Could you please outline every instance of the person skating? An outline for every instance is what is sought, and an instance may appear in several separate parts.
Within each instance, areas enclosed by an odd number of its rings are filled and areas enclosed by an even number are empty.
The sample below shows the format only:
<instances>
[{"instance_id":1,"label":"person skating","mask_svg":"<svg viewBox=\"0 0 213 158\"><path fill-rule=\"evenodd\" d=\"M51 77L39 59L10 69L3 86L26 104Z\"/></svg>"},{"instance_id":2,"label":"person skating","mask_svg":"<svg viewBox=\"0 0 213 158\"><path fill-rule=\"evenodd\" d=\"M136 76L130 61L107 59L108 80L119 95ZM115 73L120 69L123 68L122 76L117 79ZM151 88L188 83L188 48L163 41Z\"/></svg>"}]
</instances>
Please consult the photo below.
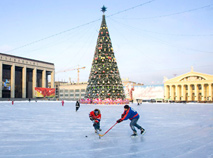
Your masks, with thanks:
<instances>
[{"instance_id":1,"label":"person skating","mask_svg":"<svg viewBox=\"0 0 213 158\"><path fill-rule=\"evenodd\" d=\"M80 107L80 104L77 100L76 103L76 113Z\"/></svg>"},{"instance_id":2,"label":"person skating","mask_svg":"<svg viewBox=\"0 0 213 158\"><path fill-rule=\"evenodd\" d=\"M95 134L96 132L97 134L98 130L101 131L100 127L101 115L101 114L99 109L94 109L96 110L91 111L89 115L90 120L93 122L93 126L95 130Z\"/></svg>"},{"instance_id":3,"label":"person skating","mask_svg":"<svg viewBox=\"0 0 213 158\"><path fill-rule=\"evenodd\" d=\"M61 104L62 102L62 106L64 106L64 100L62 100Z\"/></svg>"},{"instance_id":4,"label":"person skating","mask_svg":"<svg viewBox=\"0 0 213 158\"><path fill-rule=\"evenodd\" d=\"M139 115L133 108L129 107L129 105L125 105L124 108L124 112L121 116L121 119L119 119L118 118L117 123L123 122L121 121L129 119L130 121L131 119L130 126L133 131L133 134L130 136L137 136L137 132L135 128L135 127L139 129L141 132L142 135L145 131L145 129L144 129L139 125L137 124L137 120L138 121L140 116Z\"/></svg>"}]
</instances>

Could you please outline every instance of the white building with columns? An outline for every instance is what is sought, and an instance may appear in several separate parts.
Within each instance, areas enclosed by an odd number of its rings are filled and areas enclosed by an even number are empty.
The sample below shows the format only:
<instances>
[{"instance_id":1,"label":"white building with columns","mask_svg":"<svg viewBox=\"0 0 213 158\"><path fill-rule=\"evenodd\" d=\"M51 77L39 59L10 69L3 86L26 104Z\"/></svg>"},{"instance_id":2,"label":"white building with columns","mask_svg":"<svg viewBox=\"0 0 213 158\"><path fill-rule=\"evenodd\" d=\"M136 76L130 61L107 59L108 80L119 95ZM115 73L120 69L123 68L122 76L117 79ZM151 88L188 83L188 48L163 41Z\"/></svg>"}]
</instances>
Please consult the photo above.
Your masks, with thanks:
<instances>
[{"instance_id":1,"label":"white building with columns","mask_svg":"<svg viewBox=\"0 0 213 158\"><path fill-rule=\"evenodd\" d=\"M212 102L213 100L213 75L206 74L195 72L193 71L193 67L190 72L165 81L164 86L164 99L166 100L178 102L182 102L184 101L189 102L193 101L198 102Z\"/></svg>"},{"instance_id":2,"label":"white building with columns","mask_svg":"<svg viewBox=\"0 0 213 158\"><path fill-rule=\"evenodd\" d=\"M55 76L55 67L53 63L46 62L32 59L15 56L6 54L0 53L0 98L35 98L35 87L42 87L47 88L48 86L48 78L51 78L51 88L54 88Z\"/></svg>"}]
</instances>

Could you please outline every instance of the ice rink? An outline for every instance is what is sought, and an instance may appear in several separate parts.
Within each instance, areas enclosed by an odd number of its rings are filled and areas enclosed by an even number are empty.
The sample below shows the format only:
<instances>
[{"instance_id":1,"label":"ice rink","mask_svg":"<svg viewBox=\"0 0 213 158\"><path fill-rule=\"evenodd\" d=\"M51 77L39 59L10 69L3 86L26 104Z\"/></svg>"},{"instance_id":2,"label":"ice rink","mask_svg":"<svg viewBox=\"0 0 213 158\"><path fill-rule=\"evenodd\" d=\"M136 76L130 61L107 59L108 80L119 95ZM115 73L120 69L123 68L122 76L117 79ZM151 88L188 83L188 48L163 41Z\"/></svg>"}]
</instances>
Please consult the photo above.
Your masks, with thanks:
<instances>
[{"instance_id":1,"label":"ice rink","mask_svg":"<svg viewBox=\"0 0 213 158\"><path fill-rule=\"evenodd\" d=\"M101 110L102 118L101 122L102 134L106 132L120 117L123 112L123 105L82 105L77 113L75 110L75 102L71 102L65 101L64 107L61 106L61 102L32 102L15 102L13 106L10 102L0 102L0 158L112 158L202 158L213 158L213 104L173 104L157 103L159 104L144 103L139 106L135 104L130 104L140 115L139 124L146 129L146 133L135 138L130 137L132 132L129 126L130 121L128 120L116 125L116 126L100 139L94 132L93 126L88 116L89 112L97 108Z\"/></svg>"}]
</instances>

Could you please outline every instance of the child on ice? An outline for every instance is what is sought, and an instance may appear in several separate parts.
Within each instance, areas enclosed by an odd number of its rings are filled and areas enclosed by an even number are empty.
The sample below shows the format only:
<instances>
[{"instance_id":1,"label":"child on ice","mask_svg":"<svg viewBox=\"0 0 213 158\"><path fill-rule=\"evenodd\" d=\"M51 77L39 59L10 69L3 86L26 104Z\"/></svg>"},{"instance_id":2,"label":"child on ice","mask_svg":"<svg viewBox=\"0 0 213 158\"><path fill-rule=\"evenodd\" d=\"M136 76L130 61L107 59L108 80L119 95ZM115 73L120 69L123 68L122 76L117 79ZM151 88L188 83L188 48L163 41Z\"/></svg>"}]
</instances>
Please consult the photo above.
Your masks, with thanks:
<instances>
[{"instance_id":1,"label":"child on ice","mask_svg":"<svg viewBox=\"0 0 213 158\"><path fill-rule=\"evenodd\" d=\"M101 114L99 109L95 109L95 110L90 112L89 117L92 122L93 122L93 126L95 130L95 134L96 132L97 134L98 130L101 131L100 127L101 115Z\"/></svg>"},{"instance_id":2,"label":"child on ice","mask_svg":"<svg viewBox=\"0 0 213 158\"><path fill-rule=\"evenodd\" d=\"M117 123L123 122L121 121L129 119L130 121L131 119L130 126L133 131L133 134L130 136L137 136L137 132L135 128L136 126L141 132L141 134L144 134L145 130L146 129L143 129L139 124L138 126L137 122L139 119L139 114L132 108L128 106L130 105L125 105L124 108L124 112L121 116L121 119L119 119L118 118Z\"/></svg>"}]
</instances>

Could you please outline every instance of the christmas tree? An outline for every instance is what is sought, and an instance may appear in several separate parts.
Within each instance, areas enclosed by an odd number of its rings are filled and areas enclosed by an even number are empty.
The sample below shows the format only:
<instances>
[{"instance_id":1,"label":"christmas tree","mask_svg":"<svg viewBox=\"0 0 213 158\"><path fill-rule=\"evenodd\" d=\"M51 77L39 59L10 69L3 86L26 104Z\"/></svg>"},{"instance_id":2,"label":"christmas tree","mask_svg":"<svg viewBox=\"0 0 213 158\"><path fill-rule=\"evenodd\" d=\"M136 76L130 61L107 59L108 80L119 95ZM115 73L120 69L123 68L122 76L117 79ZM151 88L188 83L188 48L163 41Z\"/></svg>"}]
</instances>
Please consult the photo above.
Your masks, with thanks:
<instances>
[{"instance_id":1,"label":"christmas tree","mask_svg":"<svg viewBox=\"0 0 213 158\"><path fill-rule=\"evenodd\" d=\"M106 11L106 7L103 6L102 9L103 14L102 19L102 21L97 41L97 43L94 56L92 63L91 71L89 77L88 83L86 91L85 99L90 100L90 102L97 103L95 102L101 103L105 103L109 102L114 103L126 103L124 90L123 87L118 68L111 41L109 34L108 27L107 28L104 12Z\"/></svg>"}]
</instances>

